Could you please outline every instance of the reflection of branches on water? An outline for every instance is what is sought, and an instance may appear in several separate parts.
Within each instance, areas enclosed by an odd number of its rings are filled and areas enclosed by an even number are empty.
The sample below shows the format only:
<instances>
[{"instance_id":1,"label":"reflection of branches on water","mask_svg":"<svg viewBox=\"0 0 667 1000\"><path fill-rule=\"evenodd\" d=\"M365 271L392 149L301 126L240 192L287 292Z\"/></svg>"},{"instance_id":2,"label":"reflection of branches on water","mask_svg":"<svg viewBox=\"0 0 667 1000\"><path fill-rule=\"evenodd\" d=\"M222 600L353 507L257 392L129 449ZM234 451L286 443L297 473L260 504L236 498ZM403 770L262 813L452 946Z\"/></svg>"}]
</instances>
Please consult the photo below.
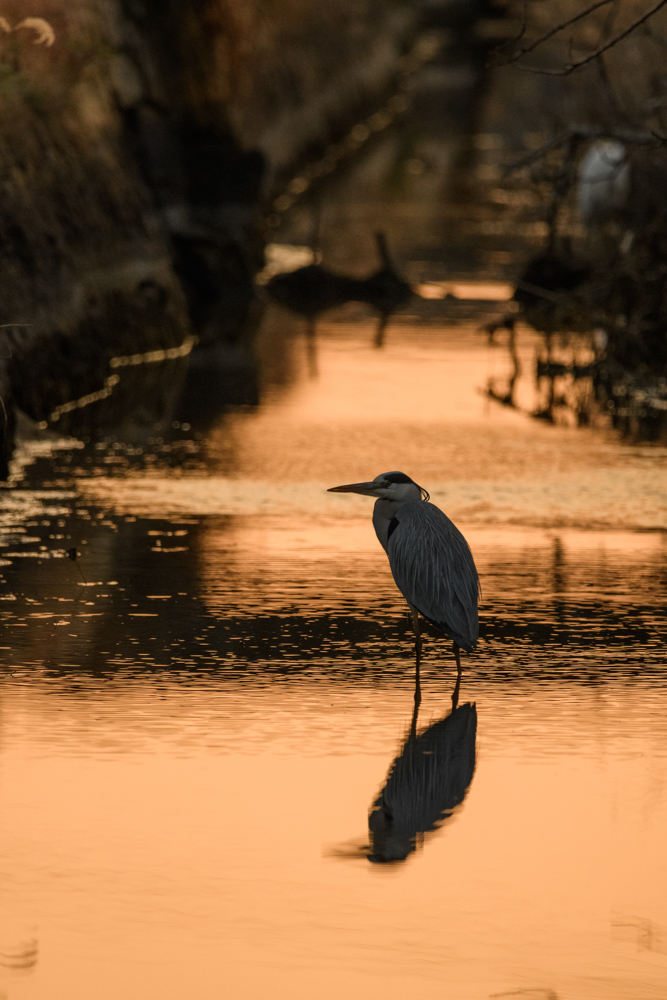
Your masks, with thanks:
<instances>
[{"instance_id":1,"label":"reflection of branches on water","mask_svg":"<svg viewBox=\"0 0 667 1000\"><path fill-rule=\"evenodd\" d=\"M490 994L488 1000L559 1000L558 996L555 991L547 988L519 988L519 989Z\"/></svg>"},{"instance_id":2,"label":"reflection of branches on water","mask_svg":"<svg viewBox=\"0 0 667 1000\"><path fill-rule=\"evenodd\" d=\"M573 414L577 427L585 426L591 422L594 399L592 384L595 367L592 362L579 364L575 361L568 363L552 360L549 348L546 358L538 356L536 360L535 380L538 390L545 401L532 413L533 417L555 423L557 409L561 408Z\"/></svg>"},{"instance_id":3,"label":"reflection of branches on water","mask_svg":"<svg viewBox=\"0 0 667 1000\"><path fill-rule=\"evenodd\" d=\"M535 359L535 384L540 400L529 416L555 424L559 410L573 414L576 426L585 426L591 422L594 405L593 379L596 367L591 343L581 335L562 335L558 338L561 351L567 350L569 354L568 360L564 361L554 356L556 336L550 332L543 332L544 352L539 352ZM509 373L502 382L497 376L490 376L487 381L486 397L520 412L520 407L515 398L517 384L522 372L517 345L516 320L514 316L507 316L498 322L489 324L483 329L489 334L489 344L493 346L498 330L506 330L508 334L506 344L511 366ZM581 363L576 357L583 349L587 359Z\"/></svg>"},{"instance_id":4,"label":"reflection of branches on water","mask_svg":"<svg viewBox=\"0 0 667 1000\"><path fill-rule=\"evenodd\" d=\"M622 433L639 439L660 440L665 438L667 422L667 380L656 373L651 382L643 372L633 381L631 374L616 363L596 343L596 339L606 340L606 332L600 328L589 335L543 333L544 348L535 358L534 377L538 400L532 411L522 411L515 398L516 387L521 371L516 345L516 332L499 323L494 329L508 329L507 348L512 366L504 384L495 376L488 379L485 393L489 399L551 424L562 423L583 427L598 422L611 425Z\"/></svg>"},{"instance_id":5,"label":"reflection of branches on water","mask_svg":"<svg viewBox=\"0 0 667 1000\"><path fill-rule=\"evenodd\" d=\"M532 414L534 418L556 424L558 412L571 414L577 427L585 426L591 422L594 405L593 378L596 370L590 340L580 335L562 335L558 338L560 351L568 354L566 362L554 356L554 334L544 334L545 353L537 355L535 363L535 382L540 400ZM583 350L587 359L582 362L577 359Z\"/></svg>"},{"instance_id":6,"label":"reflection of branches on water","mask_svg":"<svg viewBox=\"0 0 667 1000\"><path fill-rule=\"evenodd\" d=\"M61 416L71 413L76 410L84 409L95 403L109 398L112 394L115 387L120 381L120 376L115 373L106 377L101 388L78 398L59 405L52 410L46 419L39 422L38 427L43 430L60 420ZM163 360L174 357L184 357L190 352L191 346L188 342L195 338L186 338L186 351L179 348L147 352L146 357L150 355L160 355L160 357L148 360ZM111 358L111 365L115 361L126 361L130 364L137 364L141 362L131 360L134 355L127 358ZM139 355L135 357L143 357Z\"/></svg>"},{"instance_id":7,"label":"reflection of branches on water","mask_svg":"<svg viewBox=\"0 0 667 1000\"><path fill-rule=\"evenodd\" d=\"M504 391L497 388L497 380L493 376L488 379L486 392L488 397L501 404L513 408L517 408L514 396L516 383L521 373L521 367L516 345L516 322L514 317L508 316L497 323L488 324L485 328L489 338L489 345L493 344L496 333L500 329L506 329L508 333L508 340L507 345L512 365L511 371Z\"/></svg>"},{"instance_id":8,"label":"reflection of branches on water","mask_svg":"<svg viewBox=\"0 0 667 1000\"><path fill-rule=\"evenodd\" d=\"M180 345L174 347L158 349L132 355L112 357L108 363L111 368L125 368L158 363L166 361L182 359L188 356L197 342L197 337L188 335ZM43 430L59 421L62 416L88 407L95 403L109 398L121 380L120 376L115 372L105 378L101 388L55 407L44 420L38 422L38 427Z\"/></svg>"},{"instance_id":9,"label":"reflection of branches on water","mask_svg":"<svg viewBox=\"0 0 667 1000\"><path fill-rule=\"evenodd\" d=\"M311 377L317 376L316 329L318 318L328 311L354 301L368 304L380 314L373 345L379 348L383 346L386 327L391 316L413 296L412 287L396 270L390 256L385 235L379 231L375 236L380 264L379 268L366 278L357 278L333 272L319 264L312 263L290 271L273 274L265 284L266 291L271 298L306 320L306 339L308 366Z\"/></svg>"},{"instance_id":10,"label":"reflection of branches on water","mask_svg":"<svg viewBox=\"0 0 667 1000\"><path fill-rule=\"evenodd\" d=\"M658 924L654 921L644 917L634 916L630 916L612 920L611 926L613 935L617 940L632 944L640 951L647 951L662 954L667 954L667 928Z\"/></svg>"},{"instance_id":11,"label":"reflection of branches on water","mask_svg":"<svg viewBox=\"0 0 667 1000\"><path fill-rule=\"evenodd\" d=\"M19 942L15 945L0 945L0 967L16 971L28 971L32 969L36 966L38 959L38 941L33 938L28 940Z\"/></svg>"},{"instance_id":12,"label":"reflection of branches on water","mask_svg":"<svg viewBox=\"0 0 667 1000\"><path fill-rule=\"evenodd\" d=\"M589 237L592 265L581 263L569 254L546 253L534 259L517 282L514 297L516 312L484 327L492 342L498 330L507 329L507 345L511 366L506 384L495 378L488 379L486 396L509 407L517 408L515 392L520 370L517 352L515 327L519 317L543 336L543 346L535 361L535 385L540 398L532 416L554 423L561 419L581 427L596 421L607 422L627 436L657 441L667 437L667 344L665 340L667 252L664 230L666 208L647 217L637 229L619 230L615 221ZM620 234L615 243L607 237Z\"/></svg>"}]
</instances>

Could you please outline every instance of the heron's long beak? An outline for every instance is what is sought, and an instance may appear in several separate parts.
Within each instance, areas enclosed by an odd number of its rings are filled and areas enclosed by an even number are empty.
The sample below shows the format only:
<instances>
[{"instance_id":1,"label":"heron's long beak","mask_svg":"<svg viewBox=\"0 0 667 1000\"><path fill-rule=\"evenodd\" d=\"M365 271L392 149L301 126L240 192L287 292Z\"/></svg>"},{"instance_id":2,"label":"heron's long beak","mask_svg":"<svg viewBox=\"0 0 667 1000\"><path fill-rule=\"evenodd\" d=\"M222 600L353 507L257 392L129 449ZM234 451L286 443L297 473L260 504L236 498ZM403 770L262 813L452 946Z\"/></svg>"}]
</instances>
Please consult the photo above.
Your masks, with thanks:
<instances>
[{"instance_id":1,"label":"heron's long beak","mask_svg":"<svg viewBox=\"0 0 667 1000\"><path fill-rule=\"evenodd\" d=\"M354 492L362 495L377 496L378 483L374 482L364 482L360 483L344 485L331 488L328 489L328 492Z\"/></svg>"}]
</instances>

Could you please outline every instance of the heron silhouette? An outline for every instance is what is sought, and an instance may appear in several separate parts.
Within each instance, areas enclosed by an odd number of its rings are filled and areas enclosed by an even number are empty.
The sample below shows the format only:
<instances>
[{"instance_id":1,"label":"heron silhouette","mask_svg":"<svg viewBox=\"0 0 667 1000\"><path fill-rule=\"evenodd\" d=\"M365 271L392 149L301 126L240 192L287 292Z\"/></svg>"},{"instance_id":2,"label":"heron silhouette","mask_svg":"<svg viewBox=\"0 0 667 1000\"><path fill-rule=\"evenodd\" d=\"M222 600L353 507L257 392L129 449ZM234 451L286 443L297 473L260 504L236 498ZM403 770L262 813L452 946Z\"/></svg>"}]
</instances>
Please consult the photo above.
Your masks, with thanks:
<instances>
[{"instance_id":1,"label":"heron silhouette","mask_svg":"<svg viewBox=\"0 0 667 1000\"><path fill-rule=\"evenodd\" d=\"M373 523L377 537L387 554L392 574L410 609L415 636L416 680L414 697L417 704L421 700L420 667L422 649L419 614L452 640L459 680L462 670L459 649L470 651L478 639L478 611L479 579L471 551L462 533L440 509L429 502L429 494L404 473L395 471L379 475L373 481L351 484L330 488L329 492L350 492L376 497L373 513Z\"/></svg>"}]
</instances>

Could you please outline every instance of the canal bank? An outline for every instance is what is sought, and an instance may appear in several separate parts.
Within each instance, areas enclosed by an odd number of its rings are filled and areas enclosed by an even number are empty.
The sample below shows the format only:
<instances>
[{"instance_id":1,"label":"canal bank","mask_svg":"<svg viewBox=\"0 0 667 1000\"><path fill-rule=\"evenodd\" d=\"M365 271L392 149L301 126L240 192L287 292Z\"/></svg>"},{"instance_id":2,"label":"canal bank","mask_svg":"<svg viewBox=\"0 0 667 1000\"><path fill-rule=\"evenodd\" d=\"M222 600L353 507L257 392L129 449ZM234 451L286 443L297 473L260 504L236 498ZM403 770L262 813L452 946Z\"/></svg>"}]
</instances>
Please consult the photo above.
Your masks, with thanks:
<instances>
[{"instance_id":1,"label":"canal bank","mask_svg":"<svg viewBox=\"0 0 667 1000\"><path fill-rule=\"evenodd\" d=\"M137 365L112 368L111 360L168 351L164 380L178 383L192 345L247 345L252 341L256 303L254 276L263 263L265 206L283 190L300 164L326 150L362 117L373 113L409 74L410 53L423 26L443 20L456 27L470 22L477 9L455 4L352 3L342 0L315 8L298 0L286 5L244 4L242 9L225 0L170 5L81 2L66 6L54 0L40 11L56 34L52 45L35 44L27 29L2 37L0 104L3 209L0 219L0 266L5 353L1 392L5 406L4 473L13 447L13 410L16 405L34 422L48 428L100 432L112 430L119 411L137 410L137 423L152 427L171 418L169 407L144 405L153 382L142 383ZM9 4L6 12L10 24L19 24L18 6ZM133 368L134 388L123 396L120 386L127 387L129 367Z\"/></svg>"}]
</instances>

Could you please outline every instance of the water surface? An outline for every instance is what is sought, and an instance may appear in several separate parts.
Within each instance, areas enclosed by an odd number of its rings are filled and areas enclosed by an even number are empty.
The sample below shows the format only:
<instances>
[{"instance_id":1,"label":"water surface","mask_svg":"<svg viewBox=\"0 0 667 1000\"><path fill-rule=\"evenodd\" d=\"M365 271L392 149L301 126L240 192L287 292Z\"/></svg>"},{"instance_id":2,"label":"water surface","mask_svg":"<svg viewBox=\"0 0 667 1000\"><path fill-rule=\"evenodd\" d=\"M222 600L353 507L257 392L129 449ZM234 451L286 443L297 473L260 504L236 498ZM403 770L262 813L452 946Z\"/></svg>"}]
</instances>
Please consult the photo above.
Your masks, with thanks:
<instances>
[{"instance_id":1,"label":"water surface","mask_svg":"<svg viewBox=\"0 0 667 1000\"><path fill-rule=\"evenodd\" d=\"M319 335L319 379L308 378L297 322L269 314L268 324L292 323L296 376L256 410L223 417L179 468L163 441L141 455L126 447L47 449L7 500L2 601L2 984L8 998L233 996L364 995L370 989L427 997L658 998L667 994L666 756L664 452L577 430L552 427L486 401L481 390L494 359L475 330L396 322L384 353L371 349L372 321L323 323ZM458 751L445 741L426 753L468 792L437 830L421 814L435 774L398 766L393 805L403 833L384 854L369 836L368 817L411 728L413 669L409 622L370 523L370 500L326 493L326 487L395 468L411 473L460 526L471 543L483 580L482 639L466 664L460 704L476 703L477 728ZM455 671L447 642L428 636L419 731L448 716ZM82 554L77 565L64 554L74 544Z\"/></svg>"}]
</instances>

